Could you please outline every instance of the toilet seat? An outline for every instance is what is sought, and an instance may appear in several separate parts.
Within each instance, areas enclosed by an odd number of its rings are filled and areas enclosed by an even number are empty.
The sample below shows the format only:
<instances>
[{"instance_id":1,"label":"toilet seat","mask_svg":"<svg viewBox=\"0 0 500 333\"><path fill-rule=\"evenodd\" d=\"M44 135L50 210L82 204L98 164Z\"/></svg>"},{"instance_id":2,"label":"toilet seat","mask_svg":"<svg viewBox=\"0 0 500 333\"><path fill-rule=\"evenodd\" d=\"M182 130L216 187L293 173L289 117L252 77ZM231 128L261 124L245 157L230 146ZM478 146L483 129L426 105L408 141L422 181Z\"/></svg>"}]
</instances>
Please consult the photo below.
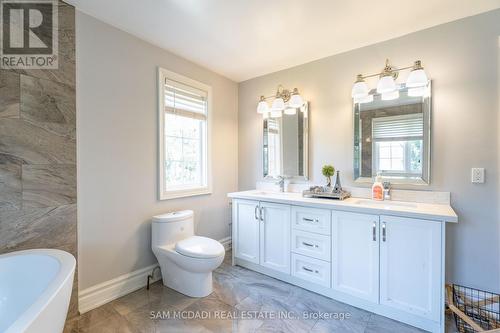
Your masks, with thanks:
<instances>
[{"instance_id":1,"label":"toilet seat","mask_svg":"<svg viewBox=\"0 0 500 333\"><path fill-rule=\"evenodd\" d=\"M225 249L219 242L209 238L200 236L192 236L175 243L175 251L183 255L190 257L202 259L216 258L219 257L225 253Z\"/></svg>"}]
</instances>

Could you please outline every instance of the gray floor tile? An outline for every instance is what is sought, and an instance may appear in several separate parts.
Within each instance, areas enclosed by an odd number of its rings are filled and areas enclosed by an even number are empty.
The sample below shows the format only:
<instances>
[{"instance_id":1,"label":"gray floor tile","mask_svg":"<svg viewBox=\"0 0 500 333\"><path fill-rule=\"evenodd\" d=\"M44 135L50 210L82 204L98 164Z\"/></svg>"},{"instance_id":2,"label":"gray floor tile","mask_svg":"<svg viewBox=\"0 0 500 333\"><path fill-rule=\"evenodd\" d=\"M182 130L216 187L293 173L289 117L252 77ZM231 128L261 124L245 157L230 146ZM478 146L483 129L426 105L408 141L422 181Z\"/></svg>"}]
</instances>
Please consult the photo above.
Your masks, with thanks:
<instances>
[{"instance_id":1,"label":"gray floor tile","mask_svg":"<svg viewBox=\"0 0 500 333\"><path fill-rule=\"evenodd\" d=\"M210 296L203 298L191 298L164 286L161 281L152 284L149 291L144 288L87 313L67 323L64 333L90 332L95 333L119 332L124 333L160 333L164 332L185 333L222 333L226 332L237 333L284 332L299 333L305 332L320 333L324 332L359 333L415 333L423 331L390 319L373 314L255 272L243 268L230 265L228 258L214 273L214 291ZM184 316L202 312L210 317L204 319L179 317L180 310ZM329 314L332 318L305 317L305 315L319 312ZM452 317L447 319L447 333L455 333ZM162 317L163 313L170 313L170 318ZM262 311L260 318L254 311ZM273 317L262 317L262 313Z\"/></svg>"}]
</instances>

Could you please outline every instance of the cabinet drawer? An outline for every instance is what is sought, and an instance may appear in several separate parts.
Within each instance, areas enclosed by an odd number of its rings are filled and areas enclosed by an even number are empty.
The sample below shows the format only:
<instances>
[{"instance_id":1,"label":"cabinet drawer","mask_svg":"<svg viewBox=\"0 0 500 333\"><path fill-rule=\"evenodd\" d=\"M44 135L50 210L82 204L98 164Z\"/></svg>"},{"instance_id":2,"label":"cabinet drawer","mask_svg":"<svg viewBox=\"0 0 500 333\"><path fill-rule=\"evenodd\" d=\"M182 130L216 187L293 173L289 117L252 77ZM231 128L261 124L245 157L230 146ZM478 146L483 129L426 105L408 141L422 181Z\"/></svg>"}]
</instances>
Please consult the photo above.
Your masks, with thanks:
<instances>
[{"instance_id":1,"label":"cabinet drawer","mask_svg":"<svg viewBox=\"0 0 500 333\"><path fill-rule=\"evenodd\" d=\"M329 210L321 209L292 206L292 228L295 229L327 235L331 235L331 224L330 222L331 218L330 216L331 214Z\"/></svg>"},{"instance_id":2,"label":"cabinet drawer","mask_svg":"<svg viewBox=\"0 0 500 333\"><path fill-rule=\"evenodd\" d=\"M331 267L330 263L320 260L316 259L293 253L292 254L292 275L296 277L300 278L306 281L314 283L329 288L330 286Z\"/></svg>"},{"instance_id":3,"label":"cabinet drawer","mask_svg":"<svg viewBox=\"0 0 500 333\"><path fill-rule=\"evenodd\" d=\"M331 260L331 237L329 236L317 234L299 230L292 230L292 252L304 255L323 260L330 262Z\"/></svg>"}]
</instances>

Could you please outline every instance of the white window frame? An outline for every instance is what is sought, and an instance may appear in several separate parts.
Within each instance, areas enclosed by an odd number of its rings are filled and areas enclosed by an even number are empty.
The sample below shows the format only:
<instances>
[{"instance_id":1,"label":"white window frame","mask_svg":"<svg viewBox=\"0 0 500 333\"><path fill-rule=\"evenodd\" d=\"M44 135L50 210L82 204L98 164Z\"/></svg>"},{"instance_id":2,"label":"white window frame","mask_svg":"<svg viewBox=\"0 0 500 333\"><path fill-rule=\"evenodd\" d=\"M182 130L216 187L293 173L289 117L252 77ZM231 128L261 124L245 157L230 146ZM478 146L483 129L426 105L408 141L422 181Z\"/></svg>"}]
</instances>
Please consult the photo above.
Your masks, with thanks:
<instances>
[{"instance_id":1,"label":"white window frame","mask_svg":"<svg viewBox=\"0 0 500 333\"><path fill-rule=\"evenodd\" d=\"M211 155L212 118L211 114L212 106L212 87L200 82L160 67L158 67L158 194L159 200L166 200L201 195L207 195L212 193L212 162ZM165 177L165 98L165 90L164 85L166 78L207 92L206 137L206 186L194 187L184 189L176 189L170 190L166 188Z\"/></svg>"}]
</instances>

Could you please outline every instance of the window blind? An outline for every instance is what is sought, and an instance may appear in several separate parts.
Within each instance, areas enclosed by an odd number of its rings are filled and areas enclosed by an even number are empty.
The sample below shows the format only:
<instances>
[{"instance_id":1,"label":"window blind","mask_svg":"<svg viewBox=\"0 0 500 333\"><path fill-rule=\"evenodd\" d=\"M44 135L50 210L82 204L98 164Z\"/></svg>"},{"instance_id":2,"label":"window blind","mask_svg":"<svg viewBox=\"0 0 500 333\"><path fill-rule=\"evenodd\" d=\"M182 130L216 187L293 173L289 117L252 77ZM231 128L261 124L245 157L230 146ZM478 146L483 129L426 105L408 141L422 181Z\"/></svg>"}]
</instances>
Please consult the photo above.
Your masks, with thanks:
<instances>
[{"instance_id":1,"label":"window blind","mask_svg":"<svg viewBox=\"0 0 500 333\"><path fill-rule=\"evenodd\" d=\"M273 118L268 118L267 121L268 127L268 131L269 133L273 133L278 134L279 132L279 122L277 119Z\"/></svg>"},{"instance_id":2,"label":"window blind","mask_svg":"<svg viewBox=\"0 0 500 333\"><path fill-rule=\"evenodd\" d=\"M207 92L166 78L165 83L165 112L195 119L205 120L207 112Z\"/></svg>"},{"instance_id":3,"label":"window blind","mask_svg":"<svg viewBox=\"0 0 500 333\"><path fill-rule=\"evenodd\" d=\"M372 133L373 139L394 139L423 137L423 113L416 113L414 114L386 117L376 118L372 120Z\"/></svg>"}]
</instances>

